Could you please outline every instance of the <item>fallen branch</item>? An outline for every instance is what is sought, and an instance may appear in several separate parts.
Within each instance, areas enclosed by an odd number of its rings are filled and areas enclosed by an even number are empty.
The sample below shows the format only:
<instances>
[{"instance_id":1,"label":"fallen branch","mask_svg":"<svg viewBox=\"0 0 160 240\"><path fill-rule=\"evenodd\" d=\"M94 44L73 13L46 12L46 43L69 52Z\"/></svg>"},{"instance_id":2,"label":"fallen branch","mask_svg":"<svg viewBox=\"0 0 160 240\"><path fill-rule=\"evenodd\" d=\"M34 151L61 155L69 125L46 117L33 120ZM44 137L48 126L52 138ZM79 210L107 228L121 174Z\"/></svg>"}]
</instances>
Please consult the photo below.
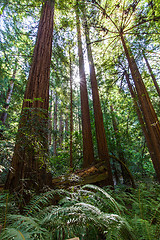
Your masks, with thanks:
<instances>
[{"instance_id":1,"label":"fallen branch","mask_svg":"<svg viewBox=\"0 0 160 240\"><path fill-rule=\"evenodd\" d=\"M82 185L89 184L96 184L101 186L103 182L103 185L109 185L108 176L107 166L105 162L100 162L86 169L76 171L76 172L60 176L52 179L52 187L55 188L68 188L72 186Z\"/></svg>"}]
</instances>

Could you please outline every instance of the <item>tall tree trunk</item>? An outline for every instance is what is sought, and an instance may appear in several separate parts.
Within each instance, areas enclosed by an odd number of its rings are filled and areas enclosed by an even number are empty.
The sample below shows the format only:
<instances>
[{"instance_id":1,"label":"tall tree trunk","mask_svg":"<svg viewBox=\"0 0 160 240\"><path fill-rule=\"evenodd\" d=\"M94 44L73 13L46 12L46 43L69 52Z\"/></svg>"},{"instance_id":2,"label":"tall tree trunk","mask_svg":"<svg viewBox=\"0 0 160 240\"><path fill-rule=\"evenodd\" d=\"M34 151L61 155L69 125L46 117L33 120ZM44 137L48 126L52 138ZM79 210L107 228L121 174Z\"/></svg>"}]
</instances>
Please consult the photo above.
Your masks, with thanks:
<instances>
[{"instance_id":1,"label":"tall tree trunk","mask_svg":"<svg viewBox=\"0 0 160 240\"><path fill-rule=\"evenodd\" d=\"M68 135L69 128L68 123L68 113L66 113L65 116L65 133L67 137Z\"/></svg>"},{"instance_id":2,"label":"tall tree trunk","mask_svg":"<svg viewBox=\"0 0 160 240\"><path fill-rule=\"evenodd\" d=\"M64 121L63 117L62 108L60 111L59 127L59 146L62 150L63 137L64 133L64 128L63 119Z\"/></svg>"},{"instance_id":3,"label":"tall tree trunk","mask_svg":"<svg viewBox=\"0 0 160 240\"><path fill-rule=\"evenodd\" d=\"M87 89L86 78L85 73L84 62L82 46L81 35L80 22L78 14L78 8L77 6L76 13L76 18L77 30L78 46L79 64L80 84L81 104L82 121L82 125L83 145L83 167L85 168L90 166L94 161L94 154L92 136L91 127L89 109L88 96Z\"/></svg>"},{"instance_id":4,"label":"tall tree trunk","mask_svg":"<svg viewBox=\"0 0 160 240\"><path fill-rule=\"evenodd\" d=\"M143 51L143 56L145 60L147 67L152 78L152 80L154 84L156 89L159 96L160 98L160 89L157 82L154 74L150 65L146 56L144 52Z\"/></svg>"},{"instance_id":5,"label":"tall tree trunk","mask_svg":"<svg viewBox=\"0 0 160 240\"><path fill-rule=\"evenodd\" d=\"M4 107L5 111L3 113L2 111L1 120L4 125L7 118L7 110L8 110L11 99L12 94L14 85L15 78L17 70L17 65L18 61L16 60L15 66L12 77L10 83L7 93L6 100Z\"/></svg>"},{"instance_id":6,"label":"tall tree trunk","mask_svg":"<svg viewBox=\"0 0 160 240\"><path fill-rule=\"evenodd\" d=\"M53 123L52 125L53 118L52 114L53 116L53 98L52 100L53 95L53 91L52 90L48 92L50 92L49 96L50 95L51 100L50 105L49 118L48 122L49 132L48 140L49 142L49 146L51 146L52 142L52 127Z\"/></svg>"},{"instance_id":7,"label":"tall tree trunk","mask_svg":"<svg viewBox=\"0 0 160 240\"><path fill-rule=\"evenodd\" d=\"M87 52L89 65L90 71L90 78L92 91L93 103L94 112L95 120L96 135L98 150L98 155L100 160L102 161L106 161L108 168L108 175L109 173L108 183L106 184L114 185L112 175L111 167L110 162L108 149L103 120L103 116L102 112L101 107L99 96L98 87L96 76L94 63L93 59L91 46L90 44L89 29L87 23L87 21L85 16L85 12L84 10L83 19L85 31L85 34L87 46Z\"/></svg>"},{"instance_id":8,"label":"tall tree trunk","mask_svg":"<svg viewBox=\"0 0 160 240\"><path fill-rule=\"evenodd\" d=\"M17 191L24 196L27 202L30 195L28 190L36 190L38 193L43 187L43 186L49 183L46 170L46 160L48 153L48 118L49 96L49 86L50 68L52 48L53 30L54 0L46 0L43 6L40 20L38 30L36 42L34 50L33 59L29 74L29 76L24 98L18 132L11 167L7 179L5 187L11 191Z\"/></svg>"},{"instance_id":9,"label":"tall tree trunk","mask_svg":"<svg viewBox=\"0 0 160 240\"><path fill-rule=\"evenodd\" d=\"M55 93L54 108L54 117L53 121L54 127L53 125L54 130L53 139L53 155L56 156L57 156L57 129L58 131L57 126L57 113L58 105L57 92Z\"/></svg>"},{"instance_id":10,"label":"tall tree trunk","mask_svg":"<svg viewBox=\"0 0 160 240\"><path fill-rule=\"evenodd\" d=\"M156 160L153 147L152 144L152 142L148 133L148 131L145 124L141 110L137 101L137 98L136 93L131 84L129 78L129 76L125 70L125 75L128 85L131 95L132 96L135 108L140 124L146 141L147 145L151 158L153 162L156 161Z\"/></svg>"},{"instance_id":11,"label":"tall tree trunk","mask_svg":"<svg viewBox=\"0 0 160 240\"><path fill-rule=\"evenodd\" d=\"M80 133L82 130L82 124L81 111L80 101L78 99L77 110L77 120L78 124L77 131Z\"/></svg>"},{"instance_id":12,"label":"tall tree trunk","mask_svg":"<svg viewBox=\"0 0 160 240\"><path fill-rule=\"evenodd\" d=\"M156 114L153 107L146 89L134 58L130 48L129 47L124 38L123 33L120 34L120 35L123 47L128 61L132 76L135 86L137 93L137 95L141 110L143 115L147 130L149 135L150 141L152 141L152 145L154 150L154 155L155 155L154 159L152 158L153 163L157 176L158 181L160 182L160 125Z\"/></svg>"},{"instance_id":13,"label":"tall tree trunk","mask_svg":"<svg viewBox=\"0 0 160 240\"><path fill-rule=\"evenodd\" d=\"M73 169L73 89L72 84L73 78L72 80L73 76L72 63L71 53L69 48L70 64L70 168Z\"/></svg>"},{"instance_id":14,"label":"tall tree trunk","mask_svg":"<svg viewBox=\"0 0 160 240\"><path fill-rule=\"evenodd\" d=\"M114 110L112 104L110 107L111 111L112 121L113 126L116 140L117 150L118 156L121 161L126 165L126 163L123 150L121 144L119 133L117 121L114 115ZM128 173L122 164L121 167L123 179L124 184L126 184L130 182L130 177Z\"/></svg>"}]
</instances>

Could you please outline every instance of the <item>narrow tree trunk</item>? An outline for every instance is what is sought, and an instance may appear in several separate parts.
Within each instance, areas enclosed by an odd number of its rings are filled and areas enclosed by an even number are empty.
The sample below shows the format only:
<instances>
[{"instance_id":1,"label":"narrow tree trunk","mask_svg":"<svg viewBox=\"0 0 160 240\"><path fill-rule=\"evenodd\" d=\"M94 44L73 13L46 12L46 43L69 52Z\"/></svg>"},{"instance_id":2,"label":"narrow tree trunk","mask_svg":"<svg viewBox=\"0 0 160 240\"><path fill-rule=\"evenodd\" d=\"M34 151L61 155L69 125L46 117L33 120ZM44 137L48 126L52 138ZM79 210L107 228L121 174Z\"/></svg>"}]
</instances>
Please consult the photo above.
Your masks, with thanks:
<instances>
[{"instance_id":1,"label":"narrow tree trunk","mask_svg":"<svg viewBox=\"0 0 160 240\"><path fill-rule=\"evenodd\" d=\"M138 118L143 132L147 145L151 158L153 162L157 160L156 159L155 156L154 151L150 137L148 133L148 131L145 124L142 113L137 101L137 97L135 92L130 82L129 77L129 76L125 70L125 75L128 85L131 95L132 96L135 108L135 109L137 113Z\"/></svg>"},{"instance_id":2,"label":"narrow tree trunk","mask_svg":"<svg viewBox=\"0 0 160 240\"><path fill-rule=\"evenodd\" d=\"M68 113L66 113L65 118L65 133L67 137L68 135L69 127L68 124L68 120L69 122L68 117Z\"/></svg>"},{"instance_id":3,"label":"narrow tree trunk","mask_svg":"<svg viewBox=\"0 0 160 240\"><path fill-rule=\"evenodd\" d=\"M86 80L84 64L83 52L82 47L81 35L80 22L78 14L78 10L76 8L76 16L77 30L78 46L79 64L80 84L81 104L82 121L82 125L83 145L83 167L85 168L90 166L94 161L94 155L92 137L90 119L89 108L88 97Z\"/></svg>"},{"instance_id":4,"label":"narrow tree trunk","mask_svg":"<svg viewBox=\"0 0 160 240\"><path fill-rule=\"evenodd\" d=\"M12 94L14 85L15 77L17 70L17 62L19 61L16 61L15 65L15 69L14 69L12 77L10 83L10 85L7 92L6 101L4 107L5 111L2 113L1 118L2 123L5 124L5 122L7 118L7 110L8 110L11 99Z\"/></svg>"},{"instance_id":5,"label":"narrow tree trunk","mask_svg":"<svg viewBox=\"0 0 160 240\"><path fill-rule=\"evenodd\" d=\"M123 47L128 61L134 83L135 83L135 87L137 92L138 99L140 106L144 119L149 136L152 147L153 146L155 158L154 159L152 158L153 163L157 176L159 183L160 181L160 125L158 119L151 102L149 96L147 92L141 76L134 58L132 53L124 38L123 33L120 34L120 35Z\"/></svg>"},{"instance_id":6,"label":"narrow tree trunk","mask_svg":"<svg viewBox=\"0 0 160 240\"><path fill-rule=\"evenodd\" d=\"M54 127L53 142L53 155L56 156L57 156L57 129L58 131L57 126L57 113L58 105L57 92L55 93L54 108L54 121L53 119L54 124L53 129Z\"/></svg>"},{"instance_id":7,"label":"narrow tree trunk","mask_svg":"<svg viewBox=\"0 0 160 240\"><path fill-rule=\"evenodd\" d=\"M51 89L50 94L51 100L50 105L49 118L48 122L49 132L48 140L49 142L49 146L51 146L52 142L52 127L53 123L52 125L53 118L52 113L53 115L53 104L52 106L53 102L53 98L52 100L53 95L53 91Z\"/></svg>"},{"instance_id":8,"label":"narrow tree trunk","mask_svg":"<svg viewBox=\"0 0 160 240\"><path fill-rule=\"evenodd\" d=\"M53 28L54 0L46 0L43 6L40 20L38 30L36 42L34 50L33 58L23 102L21 117L18 130L15 148L10 171L9 172L5 187L11 191L17 191L28 201L30 196L29 191L34 190L38 192L42 190L43 186L49 183L46 171L46 160L48 153L48 118L49 96L49 86L50 68L52 48Z\"/></svg>"},{"instance_id":9,"label":"narrow tree trunk","mask_svg":"<svg viewBox=\"0 0 160 240\"><path fill-rule=\"evenodd\" d=\"M77 116L78 128L77 129L79 133L82 131L82 124L81 111L80 101L78 101L77 112Z\"/></svg>"},{"instance_id":10,"label":"narrow tree trunk","mask_svg":"<svg viewBox=\"0 0 160 240\"><path fill-rule=\"evenodd\" d=\"M146 56L144 52L143 51L143 56L145 60L147 67L152 78L152 80L154 84L156 89L159 96L160 98L160 89L157 82L154 74L150 65Z\"/></svg>"},{"instance_id":11,"label":"narrow tree trunk","mask_svg":"<svg viewBox=\"0 0 160 240\"><path fill-rule=\"evenodd\" d=\"M103 116L102 112L101 107L99 96L98 87L96 76L94 63L93 59L91 46L90 44L89 29L88 27L86 18L84 12L83 17L85 32L85 34L87 46L87 50L89 66L90 70L90 78L92 91L93 103L94 112L95 120L96 135L98 150L98 155L100 160L102 161L106 161L106 163L108 167L109 179L108 178L109 182L106 184L114 185L112 175L111 167L109 157L107 142L106 138L104 125L103 120Z\"/></svg>"},{"instance_id":12,"label":"narrow tree trunk","mask_svg":"<svg viewBox=\"0 0 160 240\"><path fill-rule=\"evenodd\" d=\"M72 77L73 77L72 62L70 50L69 48L70 62L70 168L73 169L73 95L72 80L73 80Z\"/></svg>"},{"instance_id":13,"label":"narrow tree trunk","mask_svg":"<svg viewBox=\"0 0 160 240\"><path fill-rule=\"evenodd\" d=\"M63 130L64 132L64 128L63 119L64 121L63 117L62 108L60 111L59 127L59 146L62 150L63 137L64 133Z\"/></svg>"}]
</instances>

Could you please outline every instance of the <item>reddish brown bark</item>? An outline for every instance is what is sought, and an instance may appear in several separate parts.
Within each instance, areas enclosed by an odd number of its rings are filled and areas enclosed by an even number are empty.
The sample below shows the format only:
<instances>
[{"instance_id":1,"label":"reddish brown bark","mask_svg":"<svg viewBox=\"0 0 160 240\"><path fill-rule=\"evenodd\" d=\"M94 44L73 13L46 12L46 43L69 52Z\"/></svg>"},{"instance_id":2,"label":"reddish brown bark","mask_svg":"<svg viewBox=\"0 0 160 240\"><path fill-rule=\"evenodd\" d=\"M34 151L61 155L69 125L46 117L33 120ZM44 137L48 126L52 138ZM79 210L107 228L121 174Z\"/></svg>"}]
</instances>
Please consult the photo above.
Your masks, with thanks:
<instances>
[{"instance_id":1,"label":"reddish brown bark","mask_svg":"<svg viewBox=\"0 0 160 240\"><path fill-rule=\"evenodd\" d=\"M154 74L151 67L145 54L144 53L143 51L143 56L145 60L147 67L151 76L151 77L156 89L159 96L160 98L160 89L157 82Z\"/></svg>"},{"instance_id":2,"label":"reddish brown bark","mask_svg":"<svg viewBox=\"0 0 160 240\"><path fill-rule=\"evenodd\" d=\"M54 127L53 142L53 152L54 156L57 156L57 113L58 105L57 92L55 93L54 108L54 121L53 119L54 123L53 121L54 126L52 127Z\"/></svg>"},{"instance_id":3,"label":"reddish brown bark","mask_svg":"<svg viewBox=\"0 0 160 240\"><path fill-rule=\"evenodd\" d=\"M72 63L71 54L69 50L70 60L70 167L72 170L73 166L73 95L72 80L73 74L72 67Z\"/></svg>"},{"instance_id":4,"label":"reddish brown bark","mask_svg":"<svg viewBox=\"0 0 160 240\"><path fill-rule=\"evenodd\" d=\"M64 129L64 124L63 120L64 122L62 110L61 108L60 112L59 127L59 147L62 149L63 148L62 143L63 143Z\"/></svg>"},{"instance_id":5,"label":"reddish brown bark","mask_svg":"<svg viewBox=\"0 0 160 240\"><path fill-rule=\"evenodd\" d=\"M54 1L49 0L44 3L39 24L36 42L34 50L33 58L23 102L21 117L19 125L14 153L11 166L11 171L9 172L5 187L13 191L19 191L20 194L27 194L27 190L32 190L40 191L44 185L48 184L48 180L46 170L46 161L48 150L48 118L49 96L49 86L50 68L52 48L53 28Z\"/></svg>"},{"instance_id":6,"label":"reddish brown bark","mask_svg":"<svg viewBox=\"0 0 160 240\"><path fill-rule=\"evenodd\" d=\"M48 137L49 145L53 144L52 143L52 124L53 126L52 122L53 118L52 113L53 115L53 108L52 110L53 106L52 103L53 105L52 95L53 97L53 91L51 90L49 94L51 98L50 106L49 109L50 107L49 116L48 124L49 132L49 136Z\"/></svg>"},{"instance_id":7,"label":"reddish brown bark","mask_svg":"<svg viewBox=\"0 0 160 240\"><path fill-rule=\"evenodd\" d=\"M69 127L68 123L69 125L68 120L69 122L68 114L67 112L65 115L65 133L67 137L68 135Z\"/></svg>"},{"instance_id":8,"label":"reddish brown bark","mask_svg":"<svg viewBox=\"0 0 160 240\"><path fill-rule=\"evenodd\" d=\"M135 86L139 103L144 119L148 133L152 148L154 152L152 153L156 156L152 159L153 163L157 176L158 181L160 181L160 125L156 114L153 107L146 89L134 58L132 53L129 47L124 38L123 33L120 34L120 35L123 47L128 61L132 76Z\"/></svg>"},{"instance_id":9,"label":"reddish brown bark","mask_svg":"<svg viewBox=\"0 0 160 240\"><path fill-rule=\"evenodd\" d=\"M83 17L85 32L86 41L87 45L87 52L89 65L90 71L90 77L92 92L93 101L94 115L95 119L96 137L98 149L98 156L101 161L106 161L106 163L108 167L108 171L110 180L110 184L112 185L114 184L113 181L111 168L108 150L107 142L106 138L104 125L103 120L103 115L102 113L100 101L98 87L96 76L94 63L93 59L91 46L90 44L89 29L88 27L86 18L84 13Z\"/></svg>"},{"instance_id":10,"label":"reddish brown bark","mask_svg":"<svg viewBox=\"0 0 160 240\"><path fill-rule=\"evenodd\" d=\"M77 129L79 133L82 131L82 127L81 118L81 108L79 100L78 102L77 106L78 104L77 109L77 119L78 125L78 129Z\"/></svg>"},{"instance_id":11,"label":"reddish brown bark","mask_svg":"<svg viewBox=\"0 0 160 240\"><path fill-rule=\"evenodd\" d=\"M92 164L94 161L94 155L92 137L90 119L89 108L88 97L86 80L84 64L83 52L82 47L81 35L80 22L77 9L76 10L76 20L77 28L78 48L79 64L80 84L81 104L82 121L82 125L83 145L83 167L85 168Z\"/></svg>"},{"instance_id":12,"label":"reddish brown bark","mask_svg":"<svg viewBox=\"0 0 160 240\"><path fill-rule=\"evenodd\" d=\"M125 70L125 75L128 85L131 95L132 96L135 107L136 112L142 129L143 133L144 134L147 145L151 158L152 159L154 159L153 162L156 161L156 160L153 147L152 148L152 143L147 130L143 117L141 110L137 101L137 98L136 93L131 84L129 78L129 76Z\"/></svg>"}]
</instances>

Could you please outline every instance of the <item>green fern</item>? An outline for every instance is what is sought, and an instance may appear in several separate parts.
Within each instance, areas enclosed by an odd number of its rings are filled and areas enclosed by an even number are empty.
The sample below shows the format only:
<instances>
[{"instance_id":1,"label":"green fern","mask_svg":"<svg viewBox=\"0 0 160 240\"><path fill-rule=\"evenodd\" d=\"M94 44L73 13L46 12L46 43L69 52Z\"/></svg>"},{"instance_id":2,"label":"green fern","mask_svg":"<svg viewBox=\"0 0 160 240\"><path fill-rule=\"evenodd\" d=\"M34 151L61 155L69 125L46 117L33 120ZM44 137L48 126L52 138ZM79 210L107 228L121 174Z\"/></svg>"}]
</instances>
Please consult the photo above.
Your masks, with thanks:
<instances>
[{"instance_id":1,"label":"green fern","mask_svg":"<svg viewBox=\"0 0 160 240\"><path fill-rule=\"evenodd\" d=\"M52 230L54 233L54 239L59 239L61 238L56 238L57 230L57 228L59 233L58 237L65 233L69 234L65 237L70 237L74 232L74 235L78 234L78 236L82 236L79 234L87 231L86 227L87 225L88 231L91 225L95 232L99 232L103 233L105 231L106 236L111 235L112 235L114 231L115 236L117 233L117 240L121 234L121 233L125 233L128 237L128 240L130 239L134 239L131 229L125 220L119 216L115 214L105 214L98 208L90 204L89 204L82 202L81 203L77 203L69 207L61 207L52 209L52 211L45 217L43 221L43 225L50 226L52 226ZM120 239L125 239L122 235ZM82 230L80 231L76 231L80 229Z\"/></svg>"},{"instance_id":2,"label":"green fern","mask_svg":"<svg viewBox=\"0 0 160 240\"><path fill-rule=\"evenodd\" d=\"M31 239L30 237L31 237L29 233L30 232L24 232L23 230L23 233L19 230L15 228L10 228L12 227L8 228L7 228L1 233L0 238L0 239L5 240L12 240L12 239L16 240L20 240Z\"/></svg>"},{"instance_id":3,"label":"green fern","mask_svg":"<svg viewBox=\"0 0 160 240\"><path fill-rule=\"evenodd\" d=\"M52 190L38 196L34 196L29 205L25 207L23 215L17 214L17 209L13 215L13 210L15 205L9 195L3 193L0 199L0 210L3 215L1 218L3 228L0 239L27 239L47 240L52 239L57 240L61 240L78 236L84 240L100 240L104 239L111 240L131 240L135 239L146 240L158 240L160 235L159 229L158 225L160 221L160 203L159 205L160 194L157 192L158 186L154 189L150 188L150 193L144 185L139 189L137 190L130 189L130 192L123 192L117 189L114 191L103 189L94 185L87 185L75 190L73 187L72 191L60 190ZM58 205L55 205L55 200L59 199ZM151 191L153 196L151 199Z\"/></svg>"},{"instance_id":4,"label":"green fern","mask_svg":"<svg viewBox=\"0 0 160 240\"><path fill-rule=\"evenodd\" d=\"M107 209L108 208L110 207L112 211L116 212L117 214L121 215L120 206L115 200L115 199L110 196L112 195L109 195L106 191L99 187L94 185L89 184L84 186L83 185L82 189L92 189L90 190L95 191L94 195L96 199L97 200L95 201L100 200L101 204L103 201L103 207L104 205ZM92 194L93 196L93 191Z\"/></svg>"},{"instance_id":5,"label":"green fern","mask_svg":"<svg viewBox=\"0 0 160 240\"><path fill-rule=\"evenodd\" d=\"M125 217L133 228L134 232L138 239L149 240L159 240L160 238L160 231L159 227L160 219L160 206L159 202L160 198L160 186L156 183L151 182L153 183L146 182L148 183L140 183L138 188L136 189L129 189L128 192L121 191L121 189L117 189L114 191L112 191L113 197L115 199L126 207L124 211L125 215L124 214Z\"/></svg>"},{"instance_id":6,"label":"green fern","mask_svg":"<svg viewBox=\"0 0 160 240\"><path fill-rule=\"evenodd\" d=\"M13 196L9 195L9 193L5 192L1 192L0 197L0 226L1 224L4 229L6 225L8 220L7 218L7 214L10 213L14 214L19 212L17 207L16 206Z\"/></svg>"},{"instance_id":7,"label":"green fern","mask_svg":"<svg viewBox=\"0 0 160 240\"><path fill-rule=\"evenodd\" d=\"M45 193L43 193L39 195L34 196L30 202L24 209L24 213L27 215L33 215L41 210L46 206L52 202L53 202L54 199L56 195L62 198L62 197L67 195L70 194L68 191L62 189L58 189L56 190L51 190Z\"/></svg>"}]
</instances>

